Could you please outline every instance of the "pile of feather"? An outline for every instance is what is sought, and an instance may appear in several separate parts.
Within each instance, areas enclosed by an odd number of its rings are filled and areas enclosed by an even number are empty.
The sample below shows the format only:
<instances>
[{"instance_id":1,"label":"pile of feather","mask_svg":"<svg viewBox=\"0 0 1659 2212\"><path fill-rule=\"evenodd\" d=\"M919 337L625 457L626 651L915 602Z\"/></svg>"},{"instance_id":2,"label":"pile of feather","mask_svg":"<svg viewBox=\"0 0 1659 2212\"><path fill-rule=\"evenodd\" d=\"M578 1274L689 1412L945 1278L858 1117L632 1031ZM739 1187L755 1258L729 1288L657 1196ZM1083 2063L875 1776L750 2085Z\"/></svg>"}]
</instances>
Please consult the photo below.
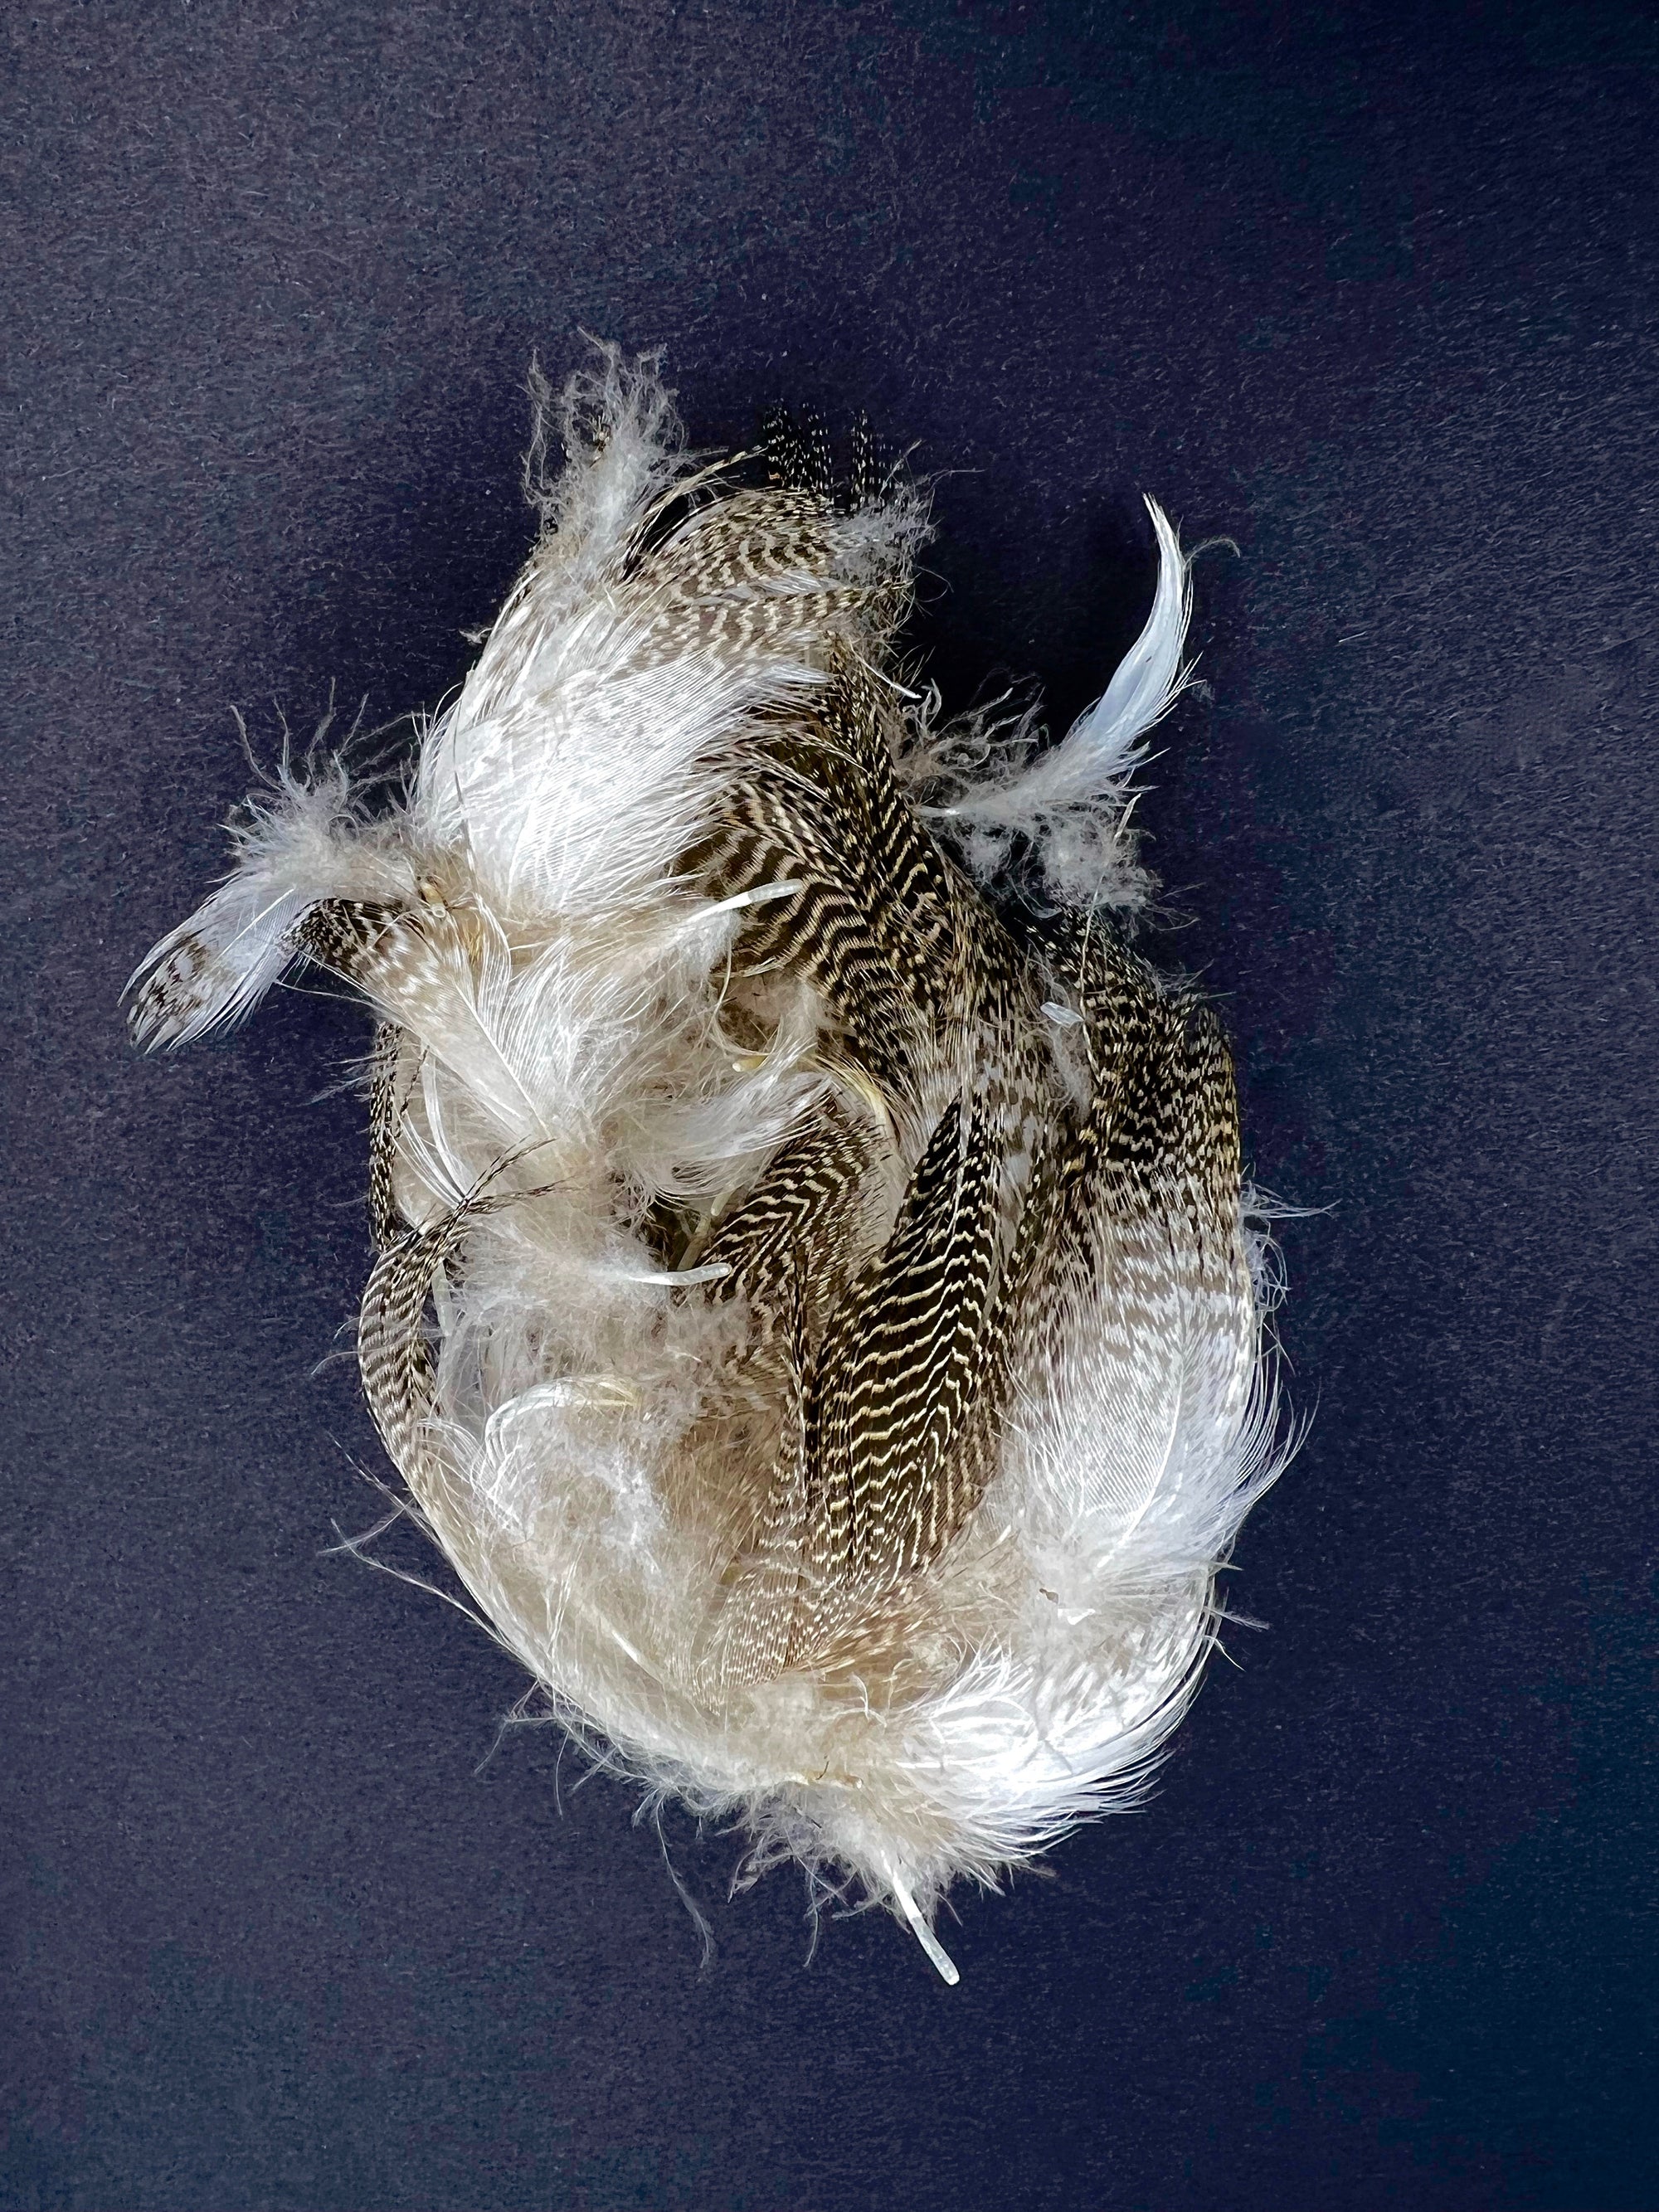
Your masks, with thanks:
<instances>
[{"instance_id":1,"label":"pile of feather","mask_svg":"<svg viewBox=\"0 0 1659 2212\"><path fill-rule=\"evenodd\" d=\"M1212 1012L1130 946L1147 888L1127 817L1144 737L1182 685L1188 564L1162 512L1153 610L1103 698L1056 746L1031 725L945 724L895 655L927 517L922 495L860 441L839 474L819 430L777 418L756 450L707 465L690 456L654 365L606 349L556 397L538 383L527 483L541 519L536 544L458 698L427 726L408 784L389 805L337 757L281 775L235 823L233 873L134 977L131 1018L142 1043L175 1046L240 1017L297 962L346 979L374 1012L368 1197L377 1255L362 1302L358 1349L368 1403L413 1505L487 1619L580 1741L651 1790L747 1829L744 1877L796 1857L816 1890L889 1904L953 1981L932 1923L953 1879L993 1881L1088 1816L1133 1800L1217 1637L1216 1571L1278 1460L1230 1056Z\"/></svg>"}]
</instances>

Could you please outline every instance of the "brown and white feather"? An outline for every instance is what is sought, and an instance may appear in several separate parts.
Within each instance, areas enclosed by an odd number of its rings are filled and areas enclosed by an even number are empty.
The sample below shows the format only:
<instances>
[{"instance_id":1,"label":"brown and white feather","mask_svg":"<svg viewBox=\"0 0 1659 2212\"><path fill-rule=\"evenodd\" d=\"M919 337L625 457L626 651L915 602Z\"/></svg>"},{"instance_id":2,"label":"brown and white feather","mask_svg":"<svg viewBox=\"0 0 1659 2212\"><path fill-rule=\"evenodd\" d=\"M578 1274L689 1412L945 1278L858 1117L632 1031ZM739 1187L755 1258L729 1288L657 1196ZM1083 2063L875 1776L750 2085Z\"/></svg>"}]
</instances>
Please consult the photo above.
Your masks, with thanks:
<instances>
[{"instance_id":1,"label":"brown and white feather","mask_svg":"<svg viewBox=\"0 0 1659 2212\"><path fill-rule=\"evenodd\" d=\"M142 1042L173 1044L241 1014L289 963L308 958L361 991L378 1022L369 1078L371 1267L358 1332L363 1387L389 1456L485 1616L576 1730L646 1783L748 1823L758 1864L786 1854L852 1875L909 1922L946 1975L930 1918L953 1878L992 1880L1090 1814L1131 1800L1193 1689L1215 1632L1214 1572L1275 1466L1272 1392L1248 1252L1232 1068L1213 1013L1129 948L1122 910L1138 895L1127 787L1144 734L1182 682L1187 564L1162 514L1154 614L1103 701L1056 749L982 774L927 770L950 755L892 659L927 515L913 486L880 473L863 429L841 483L820 427L775 419L756 455L694 466L653 369L608 349L556 400L544 386L527 478L544 531L457 701L428 728L406 795L375 810L337 762L252 804L229 881L140 969L131 1018ZM1045 915L1000 910L972 873L1019 838L1062 892L1093 853L1101 890Z\"/></svg>"}]
</instances>

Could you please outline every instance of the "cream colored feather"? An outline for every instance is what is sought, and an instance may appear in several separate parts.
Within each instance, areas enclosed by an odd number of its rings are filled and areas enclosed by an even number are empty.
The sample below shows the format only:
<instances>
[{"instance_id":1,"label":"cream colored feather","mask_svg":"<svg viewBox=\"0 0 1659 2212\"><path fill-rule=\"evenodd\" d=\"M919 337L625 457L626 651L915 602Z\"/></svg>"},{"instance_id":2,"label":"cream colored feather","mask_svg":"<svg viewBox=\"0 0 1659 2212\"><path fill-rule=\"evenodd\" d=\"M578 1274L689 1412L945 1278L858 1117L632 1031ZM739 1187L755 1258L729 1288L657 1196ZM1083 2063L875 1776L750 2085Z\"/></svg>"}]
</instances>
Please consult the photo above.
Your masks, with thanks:
<instances>
[{"instance_id":1,"label":"cream colored feather","mask_svg":"<svg viewBox=\"0 0 1659 2212\"><path fill-rule=\"evenodd\" d=\"M931 1923L954 1878L988 1881L1139 1791L1216 1638L1215 1571L1277 1465L1228 1056L1212 1014L1127 942L1146 885L1127 819L1142 738L1182 686L1188 574L1172 526L1150 501L1160 562L1152 615L1103 698L1057 748L939 728L892 659L927 516L918 492L860 451L838 489L820 435L778 422L756 453L696 469L653 366L607 349L555 400L540 383L529 483L543 523L536 545L457 701L428 728L406 794L374 811L339 760L250 803L229 879L134 977L131 1020L141 1042L175 1046L244 1014L292 962L308 958L355 984L377 1017L369 1193L379 1252L363 1300L359 1354L368 1404L416 1509L489 1620L577 1736L654 1790L747 1826L753 1872L786 1856L895 1908L952 1981ZM977 884L1022 849L1035 857L1049 903L1006 916ZM542 465L555 430L568 459L556 479Z\"/></svg>"}]
</instances>

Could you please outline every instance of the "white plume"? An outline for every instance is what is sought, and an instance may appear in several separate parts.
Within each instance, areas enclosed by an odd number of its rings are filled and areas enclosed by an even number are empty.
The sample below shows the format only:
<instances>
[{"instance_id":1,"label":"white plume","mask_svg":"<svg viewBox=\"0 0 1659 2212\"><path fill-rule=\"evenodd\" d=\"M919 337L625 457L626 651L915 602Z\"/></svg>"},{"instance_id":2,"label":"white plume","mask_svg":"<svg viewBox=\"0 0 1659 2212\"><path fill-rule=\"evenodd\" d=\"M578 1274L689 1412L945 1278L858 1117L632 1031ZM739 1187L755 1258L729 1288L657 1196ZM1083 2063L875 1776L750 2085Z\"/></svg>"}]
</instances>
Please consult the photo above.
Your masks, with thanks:
<instances>
[{"instance_id":1,"label":"white plume","mask_svg":"<svg viewBox=\"0 0 1659 2212\"><path fill-rule=\"evenodd\" d=\"M1154 600L1146 624L1102 696L1056 747L1036 749L1030 717L1016 724L1001 766L959 779L950 802L923 809L927 817L962 847L976 876L990 881L1001 871L1016 836L1034 848L1048 891L1064 906L1102 905L1132 910L1145 904L1150 881L1137 862L1129 823L1133 776L1146 757L1143 739L1179 698L1190 676L1182 657L1190 616L1190 563L1164 509L1146 498L1159 554ZM910 775L945 773L962 733L949 729L913 750ZM990 750L981 738L976 750L988 760Z\"/></svg>"}]
</instances>

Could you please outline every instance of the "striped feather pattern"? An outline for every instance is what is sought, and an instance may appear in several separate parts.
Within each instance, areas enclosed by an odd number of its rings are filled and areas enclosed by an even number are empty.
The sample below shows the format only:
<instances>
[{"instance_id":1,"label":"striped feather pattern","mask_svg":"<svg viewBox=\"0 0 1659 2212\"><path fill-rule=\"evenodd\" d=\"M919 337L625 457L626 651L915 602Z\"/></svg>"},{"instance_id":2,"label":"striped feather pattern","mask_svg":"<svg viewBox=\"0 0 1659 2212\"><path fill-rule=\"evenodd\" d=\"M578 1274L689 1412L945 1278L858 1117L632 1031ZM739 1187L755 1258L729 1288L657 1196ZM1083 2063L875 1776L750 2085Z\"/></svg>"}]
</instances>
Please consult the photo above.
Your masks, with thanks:
<instances>
[{"instance_id":1,"label":"striped feather pattern","mask_svg":"<svg viewBox=\"0 0 1659 2212\"><path fill-rule=\"evenodd\" d=\"M1124 909L1136 885L1126 769L1182 684L1187 565L1156 508L1159 579L1146 629L1119 678L1059 751L1004 773L972 726L955 739L894 669L925 513L860 425L844 470L817 421L774 416L754 453L694 466L653 369L607 349L556 398L543 387L527 479L542 533L460 695L428 729L406 795L371 807L339 762L280 781L240 823L232 876L138 970L131 1018L140 1041L172 1045L241 1015L287 965L307 959L359 990L378 1023L368 1069L370 1268L357 1339L364 1391L387 1452L480 1609L581 1739L647 1784L748 1826L757 1868L788 1855L890 1905L951 1978L929 1920L958 1875L988 1881L1139 1789L1215 1638L1214 1573L1278 1460L1243 1202L1233 1072L1213 1012L1130 946ZM970 869L1024 836L1036 880L1072 885L1091 853L1110 860L1103 894L1042 915L988 896Z\"/></svg>"}]
</instances>

